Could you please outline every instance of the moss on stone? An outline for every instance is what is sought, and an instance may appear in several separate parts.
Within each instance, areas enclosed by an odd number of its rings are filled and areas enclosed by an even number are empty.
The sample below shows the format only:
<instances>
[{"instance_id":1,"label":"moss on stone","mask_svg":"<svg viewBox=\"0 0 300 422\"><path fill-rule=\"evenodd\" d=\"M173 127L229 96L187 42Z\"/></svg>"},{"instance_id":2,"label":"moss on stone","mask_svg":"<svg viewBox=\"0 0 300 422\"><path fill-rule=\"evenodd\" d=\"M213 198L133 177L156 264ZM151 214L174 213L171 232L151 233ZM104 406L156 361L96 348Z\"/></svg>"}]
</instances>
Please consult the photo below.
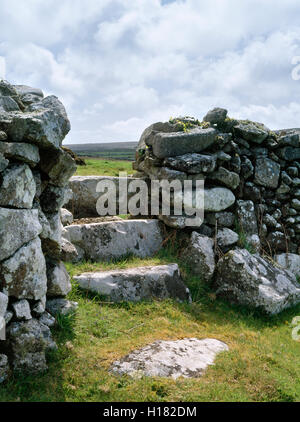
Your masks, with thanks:
<instances>
[{"instance_id":1,"label":"moss on stone","mask_svg":"<svg viewBox=\"0 0 300 422\"><path fill-rule=\"evenodd\" d=\"M169 122L170 123L178 126L179 131L187 132L192 129L196 127L207 128L211 126L209 122L205 122L203 121L201 122L196 118L189 116L180 117L182 116L176 118L170 117Z\"/></svg>"}]
</instances>

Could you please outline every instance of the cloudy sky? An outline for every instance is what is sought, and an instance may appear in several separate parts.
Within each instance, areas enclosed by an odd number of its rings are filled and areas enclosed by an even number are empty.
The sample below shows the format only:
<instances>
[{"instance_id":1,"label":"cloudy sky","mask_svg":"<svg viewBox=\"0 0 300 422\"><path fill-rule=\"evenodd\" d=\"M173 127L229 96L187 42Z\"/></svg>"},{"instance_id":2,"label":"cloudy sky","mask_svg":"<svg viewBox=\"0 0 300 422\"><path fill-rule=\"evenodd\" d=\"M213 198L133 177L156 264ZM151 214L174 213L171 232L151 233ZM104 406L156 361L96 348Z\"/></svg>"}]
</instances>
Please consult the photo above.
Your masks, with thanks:
<instances>
[{"instance_id":1,"label":"cloudy sky","mask_svg":"<svg viewBox=\"0 0 300 422\"><path fill-rule=\"evenodd\" d=\"M72 130L64 143L128 141L137 141L143 129L155 121L168 120L170 116L190 115L201 119L209 108L219 106L227 108L231 116L251 119L264 122L272 129L287 127L300 127L300 79L292 78L292 71L300 77L300 69L295 68L300 61L300 0L70 0L0 0L0 55L6 59L6 77L10 82L27 84L42 88L46 94L55 94L64 102L71 121Z\"/></svg>"}]
</instances>

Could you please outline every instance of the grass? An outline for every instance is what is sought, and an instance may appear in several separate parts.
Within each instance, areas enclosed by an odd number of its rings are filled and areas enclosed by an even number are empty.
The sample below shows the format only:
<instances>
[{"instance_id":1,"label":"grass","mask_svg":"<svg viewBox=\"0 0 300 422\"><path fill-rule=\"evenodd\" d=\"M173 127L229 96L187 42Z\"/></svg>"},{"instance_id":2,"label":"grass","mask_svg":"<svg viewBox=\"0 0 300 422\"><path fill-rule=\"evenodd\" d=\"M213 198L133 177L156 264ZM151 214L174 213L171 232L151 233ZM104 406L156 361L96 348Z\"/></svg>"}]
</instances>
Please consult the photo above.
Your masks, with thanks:
<instances>
[{"instance_id":1,"label":"grass","mask_svg":"<svg viewBox=\"0 0 300 422\"><path fill-rule=\"evenodd\" d=\"M93 157L100 159L121 160L126 160L133 161L135 158L135 149L125 150L127 149L123 150L119 150L113 151L115 150L101 151L95 151L91 152L87 150L88 151L81 151L78 155L80 156Z\"/></svg>"},{"instance_id":2,"label":"grass","mask_svg":"<svg viewBox=\"0 0 300 422\"><path fill-rule=\"evenodd\" d=\"M116 160L111 160L92 158L85 158L86 166L78 166L75 175L82 176L96 175L113 176L119 176L119 172L124 171L128 173L128 175L133 174L132 165L132 161Z\"/></svg>"},{"instance_id":3,"label":"grass","mask_svg":"<svg viewBox=\"0 0 300 422\"><path fill-rule=\"evenodd\" d=\"M84 157L97 158L116 160L125 160L134 161L135 157L135 151L138 144L137 142L113 142L111 143L73 144L68 144L64 146L71 148L78 156Z\"/></svg>"},{"instance_id":4,"label":"grass","mask_svg":"<svg viewBox=\"0 0 300 422\"><path fill-rule=\"evenodd\" d=\"M183 278L191 290L194 302L180 304L171 300L136 303L108 304L106 298L91 294L79 289L74 282L69 298L79 303L77 314L72 317L60 317L54 335L59 347L49 357L49 372L38 376L14 376L5 384L0 386L0 401L89 401L93 402L138 401L275 401L300 401L300 374L299 355L300 343L291 338L291 321L296 315L300 315L300 306L286 311L278 316L270 318L243 308L231 306L216 299L214 293L198 278L191 275L185 265L178 257L176 248L168 246L153 258L143 259L127 257L117 262L105 263L66 264L71 276L87 271L100 270L175 262L179 262ZM203 377L196 379L170 379L148 378L136 379L125 376L118 377L108 371L111 363L135 349L142 347L158 339L180 339L187 337L214 337L229 344L230 351L219 355L214 366L209 367Z\"/></svg>"}]
</instances>

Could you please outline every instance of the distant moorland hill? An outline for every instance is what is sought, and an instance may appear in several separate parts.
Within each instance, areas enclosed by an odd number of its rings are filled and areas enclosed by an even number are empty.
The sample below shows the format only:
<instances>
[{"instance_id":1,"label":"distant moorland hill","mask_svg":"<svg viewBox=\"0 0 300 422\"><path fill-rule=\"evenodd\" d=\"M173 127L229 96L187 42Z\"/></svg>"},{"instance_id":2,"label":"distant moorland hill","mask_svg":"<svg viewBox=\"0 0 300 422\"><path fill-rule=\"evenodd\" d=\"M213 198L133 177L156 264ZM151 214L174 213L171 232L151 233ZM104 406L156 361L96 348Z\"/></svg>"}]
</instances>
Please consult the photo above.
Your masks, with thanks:
<instances>
[{"instance_id":1,"label":"distant moorland hill","mask_svg":"<svg viewBox=\"0 0 300 422\"><path fill-rule=\"evenodd\" d=\"M78 156L92 157L112 159L129 160L131 161L135 159L135 150L137 146L137 142L114 142L112 143L98 143L76 144L71 144L63 145L74 151Z\"/></svg>"}]
</instances>

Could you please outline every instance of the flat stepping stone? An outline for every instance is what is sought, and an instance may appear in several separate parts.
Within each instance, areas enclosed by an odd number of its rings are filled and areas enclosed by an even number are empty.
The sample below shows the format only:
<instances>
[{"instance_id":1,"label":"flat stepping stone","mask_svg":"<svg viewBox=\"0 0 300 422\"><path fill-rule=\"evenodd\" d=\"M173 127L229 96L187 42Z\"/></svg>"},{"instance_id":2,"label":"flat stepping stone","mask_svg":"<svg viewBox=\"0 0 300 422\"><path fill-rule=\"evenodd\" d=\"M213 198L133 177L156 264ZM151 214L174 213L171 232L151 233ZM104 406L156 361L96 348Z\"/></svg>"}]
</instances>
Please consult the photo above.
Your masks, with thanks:
<instances>
[{"instance_id":1,"label":"flat stepping stone","mask_svg":"<svg viewBox=\"0 0 300 422\"><path fill-rule=\"evenodd\" d=\"M186 287L181 278L179 269L177 264L168 264L170 265L149 266L132 268L123 270L118 270L84 273L79 276L73 277L78 283L81 288L97 293L110 296L111 300L115 302L130 301L136 302L141 300L162 299L173 298L182 301L186 300L191 301L189 289Z\"/></svg>"},{"instance_id":2,"label":"flat stepping stone","mask_svg":"<svg viewBox=\"0 0 300 422\"><path fill-rule=\"evenodd\" d=\"M120 375L126 374L131 376L138 377L146 376L153 377L169 377L175 379L181 376L185 378L193 378L202 376L207 367L214 364L216 355L221 352L229 350L228 346L224 343L218 340L209 338L200 340L196 338L185 338L187 339L172 341L157 341L139 350L134 351L120 360L113 363L110 370L114 373Z\"/></svg>"},{"instance_id":3,"label":"flat stepping stone","mask_svg":"<svg viewBox=\"0 0 300 422\"><path fill-rule=\"evenodd\" d=\"M163 240L162 227L160 221L153 219L140 219L136 220L126 220L78 225L72 225L64 227L64 238L71 242L85 259L96 261L107 261L131 254L142 258L154 255L161 247Z\"/></svg>"}]
</instances>

